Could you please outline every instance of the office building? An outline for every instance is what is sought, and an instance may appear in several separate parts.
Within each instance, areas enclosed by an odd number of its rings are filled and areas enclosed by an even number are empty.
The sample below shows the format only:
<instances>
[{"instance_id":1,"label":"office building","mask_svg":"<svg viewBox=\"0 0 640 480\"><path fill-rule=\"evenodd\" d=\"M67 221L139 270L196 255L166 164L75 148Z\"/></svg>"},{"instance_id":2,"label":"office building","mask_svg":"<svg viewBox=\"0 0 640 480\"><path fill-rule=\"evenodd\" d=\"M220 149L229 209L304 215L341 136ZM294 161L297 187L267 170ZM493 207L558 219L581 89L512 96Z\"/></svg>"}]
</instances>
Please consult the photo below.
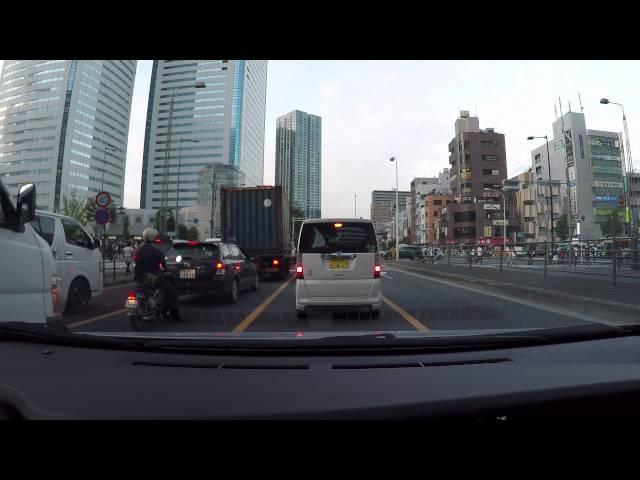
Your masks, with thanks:
<instances>
[{"instance_id":1,"label":"office building","mask_svg":"<svg viewBox=\"0 0 640 480\"><path fill-rule=\"evenodd\" d=\"M421 178L414 178L410 184L411 200L412 198L410 217L410 237L411 243L416 244L425 243L426 233L424 229L423 221L424 198L428 193L437 192L439 188L439 177L425 177Z\"/></svg>"},{"instance_id":2,"label":"office building","mask_svg":"<svg viewBox=\"0 0 640 480\"><path fill-rule=\"evenodd\" d=\"M292 207L301 210L306 218L321 218L321 191L322 177L321 170L322 144L321 139L322 121L321 117L295 110L287 114L277 118L276 137L275 183L282 186Z\"/></svg>"},{"instance_id":3,"label":"office building","mask_svg":"<svg viewBox=\"0 0 640 480\"><path fill-rule=\"evenodd\" d=\"M32 182L36 184L38 207L49 211L62 211L65 197L93 198L101 189L109 192L115 205L123 205L124 178L131 105L137 62L133 60L5 60L0 82L0 176L12 193L16 195L20 184Z\"/></svg>"},{"instance_id":4,"label":"office building","mask_svg":"<svg viewBox=\"0 0 640 480\"><path fill-rule=\"evenodd\" d=\"M456 197L452 195L445 195L438 193L431 193L426 195L423 201L424 208L422 208L421 228L424 232L424 243L432 244L437 241L438 237L437 235L438 223L441 210L450 204L456 202Z\"/></svg>"},{"instance_id":5,"label":"office building","mask_svg":"<svg viewBox=\"0 0 640 480\"><path fill-rule=\"evenodd\" d=\"M390 238L395 235L394 217L396 197L396 190L374 190L372 193L370 211L372 212L370 217L374 225L376 231L381 238ZM399 211L405 211L407 203L411 202L410 191L398 191Z\"/></svg>"},{"instance_id":6,"label":"office building","mask_svg":"<svg viewBox=\"0 0 640 480\"><path fill-rule=\"evenodd\" d=\"M551 181L560 185L560 198L554 198L553 205L555 224L562 213L571 213L572 236L579 234L582 239L594 239L602 236L601 225L609 221L612 212L616 212L624 223L625 217L625 194L624 190L623 151L618 133L598 130L587 130L584 113L568 112L553 123L553 139L549 141L549 152L551 167ZM533 170L537 182L549 181L549 170L546 154L547 145L543 144L531 152ZM546 208L538 212L539 225L545 225L541 233L550 238L549 229L549 198L548 187L545 192L545 202Z\"/></svg>"},{"instance_id":7,"label":"office building","mask_svg":"<svg viewBox=\"0 0 640 480\"><path fill-rule=\"evenodd\" d=\"M502 183L507 177L507 167L504 134L495 132L493 128L480 129L478 117L470 116L468 111L462 111L455 123L455 136L449 144L450 182L451 193L456 199L456 203L452 203L443 209L442 232L448 243L472 243L479 242L500 243L504 241L503 227L504 203L502 199ZM514 209L515 200L512 195L506 194L507 239L518 230ZM495 191L484 191L487 187Z\"/></svg>"},{"instance_id":8,"label":"office building","mask_svg":"<svg viewBox=\"0 0 640 480\"><path fill-rule=\"evenodd\" d=\"M165 160L169 161L166 172L168 207L173 209L178 189L179 207L197 206L199 187L199 173L206 166L217 163L237 167L244 173L247 186L263 184L264 156L264 131L266 96L267 60L155 60L153 66L148 105L141 185L141 207L157 209L161 206L165 173ZM171 139L166 159L169 130Z\"/></svg>"}]
</instances>

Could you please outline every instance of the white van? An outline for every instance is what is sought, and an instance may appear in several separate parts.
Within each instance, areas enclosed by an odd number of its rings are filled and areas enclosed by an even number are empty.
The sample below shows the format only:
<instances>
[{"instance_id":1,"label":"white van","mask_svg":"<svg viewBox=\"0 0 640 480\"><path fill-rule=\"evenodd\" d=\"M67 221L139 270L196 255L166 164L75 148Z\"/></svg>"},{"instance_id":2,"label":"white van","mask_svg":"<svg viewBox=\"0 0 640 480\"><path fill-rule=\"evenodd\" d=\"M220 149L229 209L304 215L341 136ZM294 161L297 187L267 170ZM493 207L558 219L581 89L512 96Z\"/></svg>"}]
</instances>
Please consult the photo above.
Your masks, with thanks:
<instances>
[{"instance_id":1,"label":"white van","mask_svg":"<svg viewBox=\"0 0 640 480\"><path fill-rule=\"evenodd\" d=\"M61 280L57 274L51 250L44 240L36 233L29 223L35 215L35 184L26 184L21 186L16 207L9 192L0 179L0 322L16 321L21 322L41 323L60 319L61 310L59 301Z\"/></svg>"},{"instance_id":2,"label":"white van","mask_svg":"<svg viewBox=\"0 0 640 480\"><path fill-rule=\"evenodd\" d=\"M80 222L70 217L55 213L36 210L35 217L31 223L33 227L49 245L55 262L58 275L62 280L61 296L60 300L66 311L73 312L85 306L91 298L101 294L103 289L103 267L101 254L99 248L100 242L89 235Z\"/></svg>"},{"instance_id":3,"label":"white van","mask_svg":"<svg viewBox=\"0 0 640 480\"><path fill-rule=\"evenodd\" d=\"M366 307L374 317L379 314L382 303L381 280L380 281L381 267L376 234L371 220L357 219L310 219L303 222L299 238L296 271L296 309L298 317L305 318L308 307Z\"/></svg>"}]
</instances>

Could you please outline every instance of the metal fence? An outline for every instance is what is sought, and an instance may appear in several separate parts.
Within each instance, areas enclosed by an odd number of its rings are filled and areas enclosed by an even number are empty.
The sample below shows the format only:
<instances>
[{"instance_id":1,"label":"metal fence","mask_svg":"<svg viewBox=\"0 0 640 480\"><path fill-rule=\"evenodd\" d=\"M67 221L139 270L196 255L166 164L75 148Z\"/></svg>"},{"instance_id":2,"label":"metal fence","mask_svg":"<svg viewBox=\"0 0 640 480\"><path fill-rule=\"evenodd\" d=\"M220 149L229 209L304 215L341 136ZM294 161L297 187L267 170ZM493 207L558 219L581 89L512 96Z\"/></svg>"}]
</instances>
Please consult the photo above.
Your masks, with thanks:
<instances>
[{"instance_id":1,"label":"metal fence","mask_svg":"<svg viewBox=\"0 0 640 480\"><path fill-rule=\"evenodd\" d=\"M640 250L637 239L626 237L622 238L606 238L568 242L519 242L493 245L480 243L424 247L412 254L400 250L400 258L431 264L446 264L449 268L460 267L471 268L481 267L496 268L500 270L536 271L543 274L545 279L549 274L565 272L610 278L614 286L619 278L637 278L640 282Z\"/></svg>"}]
</instances>

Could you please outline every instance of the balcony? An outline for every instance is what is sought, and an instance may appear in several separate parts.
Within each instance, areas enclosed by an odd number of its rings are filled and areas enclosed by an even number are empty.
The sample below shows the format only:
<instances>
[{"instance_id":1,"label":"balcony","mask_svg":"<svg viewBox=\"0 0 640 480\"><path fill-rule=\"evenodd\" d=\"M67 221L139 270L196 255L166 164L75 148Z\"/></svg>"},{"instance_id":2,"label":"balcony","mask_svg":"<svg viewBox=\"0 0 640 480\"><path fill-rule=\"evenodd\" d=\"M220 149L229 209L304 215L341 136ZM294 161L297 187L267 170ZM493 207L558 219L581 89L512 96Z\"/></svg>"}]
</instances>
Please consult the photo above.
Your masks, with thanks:
<instances>
[{"instance_id":1,"label":"balcony","mask_svg":"<svg viewBox=\"0 0 640 480\"><path fill-rule=\"evenodd\" d=\"M533 222L525 222L524 225L524 233L529 235L530 234L535 234L536 232L535 223Z\"/></svg>"}]
</instances>

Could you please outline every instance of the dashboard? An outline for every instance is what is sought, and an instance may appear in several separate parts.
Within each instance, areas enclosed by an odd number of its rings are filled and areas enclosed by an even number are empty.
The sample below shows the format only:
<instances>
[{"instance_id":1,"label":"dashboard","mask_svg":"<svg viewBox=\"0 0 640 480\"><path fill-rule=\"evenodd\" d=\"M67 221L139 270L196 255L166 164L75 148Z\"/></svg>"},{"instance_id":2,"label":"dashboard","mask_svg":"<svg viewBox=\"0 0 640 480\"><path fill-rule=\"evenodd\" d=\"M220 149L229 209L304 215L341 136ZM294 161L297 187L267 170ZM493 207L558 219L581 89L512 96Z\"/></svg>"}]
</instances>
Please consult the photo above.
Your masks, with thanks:
<instances>
[{"instance_id":1,"label":"dashboard","mask_svg":"<svg viewBox=\"0 0 640 480\"><path fill-rule=\"evenodd\" d=\"M394 354L349 356L250 356L141 352L6 341L0 343L0 418L7 419L443 419L462 419L497 422L543 418L635 418L640 416L637 406L640 399L640 337L630 336L576 342L468 352L398 355Z\"/></svg>"}]
</instances>

